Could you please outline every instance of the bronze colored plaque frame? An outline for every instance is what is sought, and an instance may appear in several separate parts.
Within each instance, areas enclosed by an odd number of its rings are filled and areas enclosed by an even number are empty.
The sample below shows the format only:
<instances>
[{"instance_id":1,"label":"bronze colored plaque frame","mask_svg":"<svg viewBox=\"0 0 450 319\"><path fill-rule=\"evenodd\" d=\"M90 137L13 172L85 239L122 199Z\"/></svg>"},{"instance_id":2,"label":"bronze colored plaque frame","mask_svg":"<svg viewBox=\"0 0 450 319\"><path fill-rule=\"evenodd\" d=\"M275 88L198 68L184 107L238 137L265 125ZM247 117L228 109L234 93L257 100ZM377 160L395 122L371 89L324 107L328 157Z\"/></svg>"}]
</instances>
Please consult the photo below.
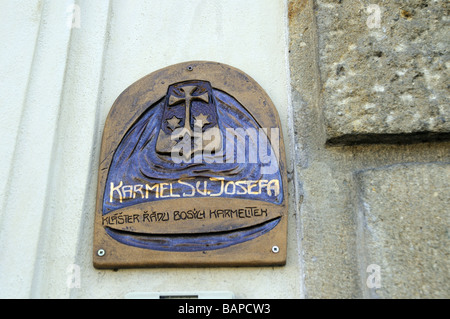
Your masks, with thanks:
<instances>
[{"instance_id":1,"label":"bronze colored plaque frame","mask_svg":"<svg viewBox=\"0 0 450 319\"><path fill-rule=\"evenodd\" d=\"M275 107L266 92L251 78L238 69L216 62L193 61L173 65L152 73L131 85L115 101L106 120L103 135L100 158L94 231L93 260L94 268L103 269L170 266L175 267L198 266L255 266L284 265L286 261L288 202L285 152L280 120ZM166 98L171 89L184 94L182 104L186 107L186 120L191 101L195 98L202 103L211 103L211 88L223 95L223 109L227 108L227 97L244 107L260 128L279 128L279 150L277 157L280 180L279 201L275 203L257 198L214 197L209 190L206 197L177 197L172 192L172 182L160 183L156 195L159 200L148 200L109 209L112 212L105 212L106 203L114 202L112 195L121 197L115 202L122 204L122 199L148 198L150 188L144 189L142 185L128 186L121 182L110 182L108 178L117 170L129 171L130 167L121 168L115 161L117 151L138 128L135 123L142 122L147 110L160 103L163 112L172 112L171 105L177 105L179 97ZM171 140L164 141L163 124L172 129L180 124L181 116L161 114L166 117L159 132L157 147L163 149ZM247 182L246 194L273 194L266 179ZM224 180L219 178L210 178L211 183L216 183L216 194L224 194ZM201 118L213 128L220 121L200 112L197 118ZM203 95L194 93L195 87L205 87ZM185 184L195 185L195 178L189 178ZM167 246L168 242L177 244ZM185 120L185 126L190 124Z\"/></svg>"}]
</instances>

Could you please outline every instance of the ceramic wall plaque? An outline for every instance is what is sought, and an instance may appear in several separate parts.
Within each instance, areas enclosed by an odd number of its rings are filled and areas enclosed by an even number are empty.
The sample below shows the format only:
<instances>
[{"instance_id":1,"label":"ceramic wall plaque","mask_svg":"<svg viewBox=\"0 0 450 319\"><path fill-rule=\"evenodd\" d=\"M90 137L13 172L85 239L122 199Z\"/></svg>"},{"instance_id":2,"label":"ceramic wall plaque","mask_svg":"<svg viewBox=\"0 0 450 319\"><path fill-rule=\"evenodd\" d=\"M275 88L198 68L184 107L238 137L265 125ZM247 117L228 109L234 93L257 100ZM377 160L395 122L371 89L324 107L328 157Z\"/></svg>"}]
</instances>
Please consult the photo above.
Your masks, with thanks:
<instances>
[{"instance_id":1,"label":"ceramic wall plaque","mask_svg":"<svg viewBox=\"0 0 450 319\"><path fill-rule=\"evenodd\" d=\"M95 220L94 249L94 264L95 268L217 266L245 266L284 265L286 260L287 206L287 183L285 153L279 116L274 105L265 91L251 78L236 68L215 62L192 61L171 66L152 73L131 85L115 101L105 122L100 159Z\"/></svg>"}]
</instances>

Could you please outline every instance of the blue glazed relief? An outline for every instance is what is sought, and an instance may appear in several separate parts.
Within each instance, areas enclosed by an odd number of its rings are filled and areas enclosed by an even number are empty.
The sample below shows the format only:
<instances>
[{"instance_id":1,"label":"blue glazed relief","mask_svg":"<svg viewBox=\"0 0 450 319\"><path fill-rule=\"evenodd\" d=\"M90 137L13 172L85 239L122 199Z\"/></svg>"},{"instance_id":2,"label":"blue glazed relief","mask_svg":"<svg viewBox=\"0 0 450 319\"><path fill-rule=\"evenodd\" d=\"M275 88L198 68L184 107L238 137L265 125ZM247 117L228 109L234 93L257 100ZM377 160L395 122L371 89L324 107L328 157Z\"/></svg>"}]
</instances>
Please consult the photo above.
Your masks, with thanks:
<instances>
[{"instance_id":1,"label":"blue glazed relief","mask_svg":"<svg viewBox=\"0 0 450 319\"><path fill-rule=\"evenodd\" d=\"M174 251L181 252L214 250L224 248L251 240L260 236L268 232L277 226L280 220L278 218L259 225L241 229L238 231L234 231L200 234L153 235L143 234L133 234L108 228L105 228L107 233L116 240L122 243L136 247L156 250L161 251Z\"/></svg>"},{"instance_id":2,"label":"blue glazed relief","mask_svg":"<svg viewBox=\"0 0 450 319\"><path fill-rule=\"evenodd\" d=\"M198 81L191 81L169 86L168 95L146 111L125 135L116 151L109 171L103 202L103 214L121 208L149 201L155 201L174 198L199 197L222 197L252 199L279 204L283 201L282 183L275 151L265 132L273 133L271 128L263 130L256 121L239 102L224 92L212 89L208 82ZM187 86L191 91L193 86L200 88L185 94L200 94L203 99L189 99L191 106L190 111L185 103L186 99L174 98L175 91L182 96L181 89ZM215 135L214 140L208 138Z\"/></svg>"},{"instance_id":3,"label":"blue glazed relief","mask_svg":"<svg viewBox=\"0 0 450 319\"><path fill-rule=\"evenodd\" d=\"M280 205L283 201L283 188L278 159L280 133L277 128L262 128L252 115L234 98L225 92L212 88L210 83L206 81L192 80L173 84L168 87L167 94L143 113L124 136L115 152L108 172L102 210L104 216L119 209L143 203L180 198L233 198L257 200ZM209 233L186 236L164 235L154 236L115 230L105 227L108 234L119 242L141 248L172 251L192 251L218 249L253 239L273 229L278 224L279 218L248 228L226 233Z\"/></svg>"}]
</instances>

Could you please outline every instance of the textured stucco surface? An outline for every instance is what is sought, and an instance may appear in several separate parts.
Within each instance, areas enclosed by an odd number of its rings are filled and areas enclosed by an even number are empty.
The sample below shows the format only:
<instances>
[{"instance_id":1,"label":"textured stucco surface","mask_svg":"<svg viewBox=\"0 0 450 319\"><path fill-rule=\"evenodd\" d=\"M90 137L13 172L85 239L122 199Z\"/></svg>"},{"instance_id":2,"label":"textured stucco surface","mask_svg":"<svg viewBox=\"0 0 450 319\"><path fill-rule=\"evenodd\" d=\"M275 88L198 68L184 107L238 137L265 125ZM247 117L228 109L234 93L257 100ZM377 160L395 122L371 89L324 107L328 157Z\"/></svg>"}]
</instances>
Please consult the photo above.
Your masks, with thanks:
<instances>
[{"instance_id":1,"label":"textured stucco surface","mask_svg":"<svg viewBox=\"0 0 450 319\"><path fill-rule=\"evenodd\" d=\"M92 266L93 223L99 150L104 121L114 101L124 89L145 75L172 64L194 60L216 61L234 66L253 77L266 91L278 109L283 127L287 132L288 80L286 49L287 33L284 1L261 0L249 1L158 1L108 1L1 0L0 38L4 44L0 49L1 76L0 84L2 101L0 108L5 115L1 128L0 152L5 162L0 171L1 182L0 251L0 297L77 298L122 298L130 292L179 291L232 291L237 298L293 297L300 296L300 279L295 222L290 224L288 261L286 267L136 269L113 271L97 271ZM78 274L80 287L71 285Z\"/></svg>"}]
</instances>

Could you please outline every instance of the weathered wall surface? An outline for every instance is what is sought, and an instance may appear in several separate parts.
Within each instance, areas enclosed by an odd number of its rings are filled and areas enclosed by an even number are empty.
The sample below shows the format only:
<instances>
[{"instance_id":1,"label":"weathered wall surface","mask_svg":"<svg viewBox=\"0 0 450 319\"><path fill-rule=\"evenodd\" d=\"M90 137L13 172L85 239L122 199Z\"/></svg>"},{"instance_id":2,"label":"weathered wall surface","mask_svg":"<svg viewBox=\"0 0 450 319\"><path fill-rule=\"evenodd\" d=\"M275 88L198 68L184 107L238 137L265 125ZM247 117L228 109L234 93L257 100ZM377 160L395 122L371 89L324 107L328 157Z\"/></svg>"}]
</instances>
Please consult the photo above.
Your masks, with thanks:
<instances>
[{"instance_id":1,"label":"weathered wall surface","mask_svg":"<svg viewBox=\"0 0 450 319\"><path fill-rule=\"evenodd\" d=\"M122 298L130 292L185 291L232 291L237 298L271 298L300 296L300 275L295 222L290 222L288 259L286 267L136 269L113 271L97 271L92 267L93 224L100 142L105 119L114 101L124 89L145 75L172 64L194 60L216 61L234 66L249 74L265 89L279 110L283 128L287 133L288 95L286 2L273 0L233 1L87 0L71 1L49 0L1 0L0 25L1 103L2 118L0 150L3 160L0 170L1 203L0 230L0 297L103 298ZM79 273L79 288L75 280Z\"/></svg>"},{"instance_id":2,"label":"weathered wall surface","mask_svg":"<svg viewBox=\"0 0 450 319\"><path fill-rule=\"evenodd\" d=\"M447 137L450 130L450 117L448 89L449 76L448 69L448 47L449 9L447 1L346 1L320 0L316 2L317 8L315 16L317 21L320 71L323 91L323 108L327 135L329 142L377 141L390 142L397 140L401 141Z\"/></svg>"},{"instance_id":3,"label":"weathered wall surface","mask_svg":"<svg viewBox=\"0 0 450 319\"><path fill-rule=\"evenodd\" d=\"M447 140L449 131L448 48L449 29L448 20L448 4L444 1L315 1L289 1L290 61L294 130L296 146L295 159L299 227L301 235L301 244L304 293L307 298L417 298L450 297L448 234L450 223L449 198L450 193L449 174L450 144Z\"/></svg>"},{"instance_id":4,"label":"weathered wall surface","mask_svg":"<svg viewBox=\"0 0 450 319\"><path fill-rule=\"evenodd\" d=\"M405 163L379 167L356 172L358 203L357 215L359 226L360 259L362 264L377 263L383 273L380 284L380 289L374 290L366 286L364 291L367 297L398 298L406 297L417 298L449 298L449 269L450 265L449 250L450 239L448 235L450 198L448 195L450 175L450 164L436 163Z\"/></svg>"}]
</instances>

